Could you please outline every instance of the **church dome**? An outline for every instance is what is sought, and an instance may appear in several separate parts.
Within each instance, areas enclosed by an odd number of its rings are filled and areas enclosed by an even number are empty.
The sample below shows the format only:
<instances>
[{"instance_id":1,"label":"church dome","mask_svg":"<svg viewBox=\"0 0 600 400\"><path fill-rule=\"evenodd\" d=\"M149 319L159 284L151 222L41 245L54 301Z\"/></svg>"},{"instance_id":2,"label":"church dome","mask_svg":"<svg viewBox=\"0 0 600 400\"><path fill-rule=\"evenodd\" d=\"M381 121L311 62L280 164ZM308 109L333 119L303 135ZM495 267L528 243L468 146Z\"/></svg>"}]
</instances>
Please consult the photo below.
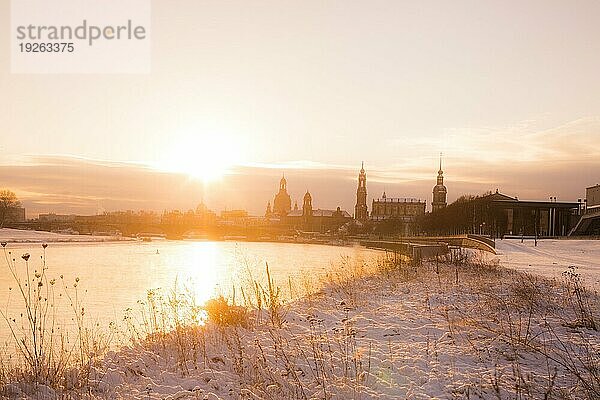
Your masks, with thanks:
<instances>
[{"instance_id":1,"label":"church dome","mask_svg":"<svg viewBox=\"0 0 600 400\"><path fill-rule=\"evenodd\" d=\"M287 215L291 210L291 198L286 189L287 182L284 175L280 181L280 186L279 191L276 195L274 199L273 206L273 212L279 215Z\"/></svg>"}]
</instances>

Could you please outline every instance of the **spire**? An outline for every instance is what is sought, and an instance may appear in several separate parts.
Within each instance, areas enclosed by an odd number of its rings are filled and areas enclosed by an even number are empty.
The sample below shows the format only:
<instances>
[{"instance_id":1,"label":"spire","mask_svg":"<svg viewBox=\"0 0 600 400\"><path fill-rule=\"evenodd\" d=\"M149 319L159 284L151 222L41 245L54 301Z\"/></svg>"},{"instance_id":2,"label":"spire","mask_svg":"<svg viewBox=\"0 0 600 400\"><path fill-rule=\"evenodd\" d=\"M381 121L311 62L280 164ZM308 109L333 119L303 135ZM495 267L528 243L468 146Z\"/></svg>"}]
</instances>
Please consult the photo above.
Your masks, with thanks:
<instances>
[{"instance_id":1,"label":"spire","mask_svg":"<svg viewBox=\"0 0 600 400\"><path fill-rule=\"evenodd\" d=\"M286 186L287 182L285 178L285 174L283 173L282 172L282 177L280 181L280 190L286 190Z\"/></svg>"},{"instance_id":2,"label":"spire","mask_svg":"<svg viewBox=\"0 0 600 400\"><path fill-rule=\"evenodd\" d=\"M442 166L442 154L440 151L439 165L439 169L437 177L437 184L434 186L433 191L432 212L439 210L446 207L447 205L446 199L447 191L446 187L444 185L444 180Z\"/></svg>"},{"instance_id":3,"label":"spire","mask_svg":"<svg viewBox=\"0 0 600 400\"><path fill-rule=\"evenodd\" d=\"M355 219L362 220L366 220L368 216L367 206L366 203L367 199L366 178L366 174L364 168L364 160L361 163L361 168L358 177L358 183L356 195L355 215Z\"/></svg>"}]
</instances>

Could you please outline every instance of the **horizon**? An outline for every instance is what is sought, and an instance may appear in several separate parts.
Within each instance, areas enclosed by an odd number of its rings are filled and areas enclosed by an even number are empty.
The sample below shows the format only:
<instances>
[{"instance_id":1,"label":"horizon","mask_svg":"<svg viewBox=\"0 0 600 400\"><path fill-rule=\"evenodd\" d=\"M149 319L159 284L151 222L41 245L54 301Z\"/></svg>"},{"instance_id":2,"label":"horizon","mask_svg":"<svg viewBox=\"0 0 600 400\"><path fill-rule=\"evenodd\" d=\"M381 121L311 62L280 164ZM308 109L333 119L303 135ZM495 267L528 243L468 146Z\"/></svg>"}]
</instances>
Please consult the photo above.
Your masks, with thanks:
<instances>
[{"instance_id":1,"label":"horizon","mask_svg":"<svg viewBox=\"0 0 600 400\"><path fill-rule=\"evenodd\" d=\"M11 188L20 184L26 187L26 195L19 196L29 219L45 213L95 215L113 211L150 211L159 212L175 210L187 211L202 203L217 213L224 210L243 209L256 216L263 216L268 202L272 204L281 176L285 173L292 202L297 201L301 207L303 193L310 191L314 200L315 208L334 209L338 206L352 214L356 198L356 189L359 167L314 165L304 168L298 165L255 166L235 166L215 182L204 182L199 178L171 171L162 171L140 164L111 162L54 156L50 157L35 157L30 165L12 166L0 165L0 180L11 183ZM465 195L480 195L497 190L504 194L524 200L546 200L550 195L557 197L558 201L574 201L585 197L585 189L598 183L591 183L584 187L578 187L569 174L565 174L560 189L537 198L538 188L525 189L506 181L501 185L496 182L453 180L446 167L442 165L445 184L448 188L448 204ZM427 210L431 210L432 192L439 164L428 178L425 173L420 174L418 179L399 179L401 172L365 167L367 178L368 208L374 199L379 199L385 190L387 197L413 198L426 202ZM49 191L42 193L39 188L46 188L49 181L63 190L59 193ZM118 196L106 196L117 183L122 189ZM171 187L165 191L155 191L157 187ZM512 167L513 173L518 173L519 167ZM560 176L558 168L552 178ZM69 187L73 191L63 191Z\"/></svg>"}]
</instances>

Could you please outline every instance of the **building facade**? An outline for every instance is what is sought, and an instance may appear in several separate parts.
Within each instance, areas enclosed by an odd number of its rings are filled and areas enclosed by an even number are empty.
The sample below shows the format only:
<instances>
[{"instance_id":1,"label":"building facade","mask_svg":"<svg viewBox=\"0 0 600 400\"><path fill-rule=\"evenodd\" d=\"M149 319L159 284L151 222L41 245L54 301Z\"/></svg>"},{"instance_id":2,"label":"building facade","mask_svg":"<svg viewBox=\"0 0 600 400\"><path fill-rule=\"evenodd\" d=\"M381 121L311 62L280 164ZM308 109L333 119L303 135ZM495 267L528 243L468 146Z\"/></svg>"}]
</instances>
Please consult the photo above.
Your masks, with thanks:
<instances>
[{"instance_id":1,"label":"building facade","mask_svg":"<svg viewBox=\"0 0 600 400\"><path fill-rule=\"evenodd\" d=\"M505 235L557 236L567 236L577 221L579 204L575 202L560 202L555 199L550 201L534 201L520 200L497 192L483 198L480 202L480 209L475 211L475 216L481 216L479 220L474 221L474 230L477 231L478 226L481 233L495 237L501 237Z\"/></svg>"},{"instance_id":2,"label":"building facade","mask_svg":"<svg viewBox=\"0 0 600 400\"><path fill-rule=\"evenodd\" d=\"M284 223L290 228L303 231L324 233L338 230L343 225L352 220L352 216L347 212L343 210L338 206L336 210L320 209L313 209L312 200L312 195L307 191L303 199L303 205L301 210L292 210L284 219Z\"/></svg>"},{"instance_id":3,"label":"building facade","mask_svg":"<svg viewBox=\"0 0 600 400\"><path fill-rule=\"evenodd\" d=\"M380 199L372 199L371 220L375 221L379 221L387 219L400 219L406 222L414 222L418 216L423 215L425 212L426 202L413 198L387 198L385 191Z\"/></svg>"},{"instance_id":4,"label":"building facade","mask_svg":"<svg viewBox=\"0 0 600 400\"><path fill-rule=\"evenodd\" d=\"M426 202L413 198L388 198L384 192L381 198L373 200L370 219L375 222L382 228L386 226L390 227L393 226L393 231L405 236L418 233L418 219L425 214Z\"/></svg>"},{"instance_id":5,"label":"building facade","mask_svg":"<svg viewBox=\"0 0 600 400\"><path fill-rule=\"evenodd\" d=\"M358 185L356 195L356 201L354 217L355 219L360 221L364 221L368 219L367 199L366 180L366 174L364 168L364 163L362 163L358 178Z\"/></svg>"},{"instance_id":6,"label":"building facade","mask_svg":"<svg viewBox=\"0 0 600 400\"><path fill-rule=\"evenodd\" d=\"M579 205L577 202L566 202L558 201L554 198L549 201L540 201L522 200L497 192L455 203L441 211L436 217L433 226L439 227L438 231L428 233L449 234L455 234L468 233L485 235L494 238L501 238L505 236L528 236L545 237L564 236L568 235L577 222Z\"/></svg>"},{"instance_id":7,"label":"building facade","mask_svg":"<svg viewBox=\"0 0 600 400\"><path fill-rule=\"evenodd\" d=\"M591 211L600 210L600 184L586 188L586 211Z\"/></svg>"}]
</instances>

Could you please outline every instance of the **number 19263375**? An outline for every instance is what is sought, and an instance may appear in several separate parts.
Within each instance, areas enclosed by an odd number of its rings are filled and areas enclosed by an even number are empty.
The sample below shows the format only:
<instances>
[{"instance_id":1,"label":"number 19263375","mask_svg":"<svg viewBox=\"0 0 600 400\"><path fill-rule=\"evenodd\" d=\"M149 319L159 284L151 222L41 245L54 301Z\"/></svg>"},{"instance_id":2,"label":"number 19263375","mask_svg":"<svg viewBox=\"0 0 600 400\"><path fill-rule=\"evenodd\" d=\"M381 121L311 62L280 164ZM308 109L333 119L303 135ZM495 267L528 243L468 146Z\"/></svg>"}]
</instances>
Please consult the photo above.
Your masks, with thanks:
<instances>
[{"instance_id":1,"label":"number 19263375","mask_svg":"<svg viewBox=\"0 0 600 400\"><path fill-rule=\"evenodd\" d=\"M72 53L75 49L73 43L67 43L63 42L51 43L25 42L27 43L19 43L19 48L22 53L62 53L67 52Z\"/></svg>"}]
</instances>

